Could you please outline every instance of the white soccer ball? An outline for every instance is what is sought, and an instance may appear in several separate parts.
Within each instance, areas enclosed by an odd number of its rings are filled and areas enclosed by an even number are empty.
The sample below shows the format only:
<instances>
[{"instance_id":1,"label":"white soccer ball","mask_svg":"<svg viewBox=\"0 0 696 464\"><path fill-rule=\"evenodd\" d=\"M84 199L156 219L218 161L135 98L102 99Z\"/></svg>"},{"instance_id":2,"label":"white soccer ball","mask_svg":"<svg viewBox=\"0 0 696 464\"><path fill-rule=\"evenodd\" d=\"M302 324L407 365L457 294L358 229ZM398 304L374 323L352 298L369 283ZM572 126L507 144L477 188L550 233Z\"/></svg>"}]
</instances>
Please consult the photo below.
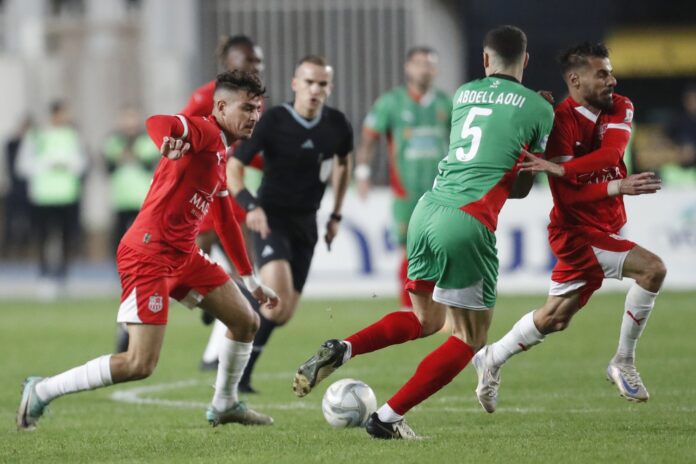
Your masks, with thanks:
<instances>
[{"instance_id":1,"label":"white soccer ball","mask_svg":"<svg viewBox=\"0 0 696 464\"><path fill-rule=\"evenodd\" d=\"M342 379L331 384L325 392L322 402L322 411L327 422L334 428L353 427L364 426L368 418L377 408L377 402L376 397L373 391L368 385L361 381L353 379Z\"/></svg>"}]
</instances>

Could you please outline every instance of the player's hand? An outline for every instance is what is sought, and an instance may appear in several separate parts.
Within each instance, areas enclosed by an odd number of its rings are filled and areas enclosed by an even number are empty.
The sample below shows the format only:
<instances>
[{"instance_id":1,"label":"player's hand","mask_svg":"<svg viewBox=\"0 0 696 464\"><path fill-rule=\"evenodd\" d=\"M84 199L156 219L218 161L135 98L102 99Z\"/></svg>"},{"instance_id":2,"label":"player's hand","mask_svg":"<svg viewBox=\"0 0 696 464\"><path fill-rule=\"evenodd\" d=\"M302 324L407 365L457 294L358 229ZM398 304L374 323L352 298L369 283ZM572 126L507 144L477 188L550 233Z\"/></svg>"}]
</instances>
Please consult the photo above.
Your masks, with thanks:
<instances>
[{"instance_id":1,"label":"player's hand","mask_svg":"<svg viewBox=\"0 0 696 464\"><path fill-rule=\"evenodd\" d=\"M331 218L327 221L326 228L326 232L324 238L328 251L331 251L331 245L334 239L338 232L339 226L340 221Z\"/></svg>"},{"instance_id":2,"label":"player's hand","mask_svg":"<svg viewBox=\"0 0 696 464\"><path fill-rule=\"evenodd\" d=\"M274 309L280 303L280 299L274 290L262 284L254 274L242 276L241 277L245 285L254 298L261 304L266 306L269 309Z\"/></svg>"},{"instance_id":3,"label":"player's hand","mask_svg":"<svg viewBox=\"0 0 696 464\"><path fill-rule=\"evenodd\" d=\"M181 158L190 148L190 144L182 140L169 137L165 136L161 145L160 150L161 155L170 159L171 160L177 160Z\"/></svg>"},{"instance_id":4,"label":"player's hand","mask_svg":"<svg viewBox=\"0 0 696 464\"><path fill-rule=\"evenodd\" d=\"M656 192L661 189L661 180L652 172L642 172L644 173L635 174L621 180L619 191L621 195L631 195L651 194Z\"/></svg>"},{"instance_id":5,"label":"player's hand","mask_svg":"<svg viewBox=\"0 0 696 464\"><path fill-rule=\"evenodd\" d=\"M565 174L564 168L560 165L543 159L523 149L522 152L524 155L525 159L518 164L519 172L529 172L533 174L544 172L553 177L559 177Z\"/></svg>"},{"instance_id":6,"label":"player's hand","mask_svg":"<svg viewBox=\"0 0 696 464\"><path fill-rule=\"evenodd\" d=\"M367 200L370 188L370 183L368 179L362 179L360 180L356 180L356 187L359 198L364 201Z\"/></svg>"},{"instance_id":7,"label":"player's hand","mask_svg":"<svg viewBox=\"0 0 696 464\"><path fill-rule=\"evenodd\" d=\"M540 90L536 92L549 103L550 103L552 106L555 102L552 92L547 90Z\"/></svg>"},{"instance_id":8,"label":"player's hand","mask_svg":"<svg viewBox=\"0 0 696 464\"><path fill-rule=\"evenodd\" d=\"M266 239L270 233L270 229L268 225L267 217L264 211L260 206L247 213L246 220L247 227L251 230L260 234L262 239Z\"/></svg>"}]
</instances>

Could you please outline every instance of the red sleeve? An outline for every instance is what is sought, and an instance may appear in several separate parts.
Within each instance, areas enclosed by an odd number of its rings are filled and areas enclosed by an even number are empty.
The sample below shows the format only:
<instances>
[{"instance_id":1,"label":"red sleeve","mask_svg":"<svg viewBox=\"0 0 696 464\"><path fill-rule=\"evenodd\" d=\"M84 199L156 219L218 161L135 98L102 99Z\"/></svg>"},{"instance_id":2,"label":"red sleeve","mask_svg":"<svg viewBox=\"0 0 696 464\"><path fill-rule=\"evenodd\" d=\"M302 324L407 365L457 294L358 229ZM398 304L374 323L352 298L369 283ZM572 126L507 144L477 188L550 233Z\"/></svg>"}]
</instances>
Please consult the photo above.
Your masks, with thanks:
<instances>
[{"instance_id":1,"label":"red sleeve","mask_svg":"<svg viewBox=\"0 0 696 464\"><path fill-rule=\"evenodd\" d=\"M587 184L581 185L560 180L557 185L559 194L563 196L564 202L566 204L586 203L595 201L609 197L608 196L607 190L608 186L608 182L601 183Z\"/></svg>"},{"instance_id":2,"label":"red sleeve","mask_svg":"<svg viewBox=\"0 0 696 464\"><path fill-rule=\"evenodd\" d=\"M571 160L563 165L567 177L596 171L618 165L630 140L632 127L633 109L632 103L626 97L617 97L614 102L614 109L607 119L606 130L600 148L581 157Z\"/></svg>"},{"instance_id":3,"label":"red sleeve","mask_svg":"<svg viewBox=\"0 0 696 464\"><path fill-rule=\"evenodd\" d=\"M227 255L231 259L241 277L252 273L253 269L249 260L246 247L241 229L235 217L229 195L221 197L216 197L211 206L216 232Z\"/></svg>"},{"instance_id":4,"label":"red sleeve","mask_svg":"<svg viewBox=\"0 0 696 464\"><path fill-rule=\"evenodd\" d=\"M263 157L261 153L257 153L253 158L249 164L249 166L257 169L262 171L264 166L264 161Z\"/></svg>"},{"instance_id":5,"label":"red sleeve","mask_svg":"<svg viewBox=\"0 0 696 464\"><path fill-rule=\"evenodd\" d=\"M146 121L146 129L150 137L157 147L160 148L164 137L171 137L178 138L184 135L185 129L181 119L175 116L161 115L150 116Z\"/></svg>"}]
</instances>

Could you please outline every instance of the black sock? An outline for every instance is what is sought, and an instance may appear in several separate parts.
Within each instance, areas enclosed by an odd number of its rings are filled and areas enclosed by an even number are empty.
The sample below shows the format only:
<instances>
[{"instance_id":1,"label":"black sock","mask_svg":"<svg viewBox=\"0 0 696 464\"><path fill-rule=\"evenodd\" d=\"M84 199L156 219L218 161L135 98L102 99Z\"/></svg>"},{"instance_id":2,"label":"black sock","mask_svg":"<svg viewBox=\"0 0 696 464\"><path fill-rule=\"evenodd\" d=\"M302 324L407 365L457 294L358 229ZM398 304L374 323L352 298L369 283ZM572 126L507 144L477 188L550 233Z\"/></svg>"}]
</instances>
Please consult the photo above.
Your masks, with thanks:
<instances>
[{"instance_id":1,"label":"black sock","mask_svg":"<svg viewBox=\"0 0 696 464\"><path fill-rule=\"evenodd\" d=\"M261 315L260 316L261 321L259 329L256 334L253 343L252 353L239 383L246 384L250 384L251 375L255 364L269 339L273 331L277 325L273 322Z\"/></svg>"}]
</instances>

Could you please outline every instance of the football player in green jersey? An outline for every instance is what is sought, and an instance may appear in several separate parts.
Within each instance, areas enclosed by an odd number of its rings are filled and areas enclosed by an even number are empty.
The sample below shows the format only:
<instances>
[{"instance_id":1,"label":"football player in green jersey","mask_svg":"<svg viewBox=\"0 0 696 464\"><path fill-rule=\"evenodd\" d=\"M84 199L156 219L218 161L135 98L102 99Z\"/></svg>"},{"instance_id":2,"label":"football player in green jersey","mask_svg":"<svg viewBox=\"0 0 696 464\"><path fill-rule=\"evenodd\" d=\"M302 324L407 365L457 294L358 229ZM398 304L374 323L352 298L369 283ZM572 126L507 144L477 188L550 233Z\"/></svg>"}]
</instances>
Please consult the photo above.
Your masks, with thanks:
<instances>
[{"instance_id":1,"label":"football player in green jersey","mask_svg":"<svg viewBox=\"0 0 696 464\"><path fill-rule=\"evenodd\" d=\"M370 187L370 164L381 135L385 135L388 143L388 158L391 189L394 197L393 212L396 237L402 251L403 259L400 271L402 308L411 308L409 293L405 290L407 263L405 251L408 222L418 200L430 188L437 173L438 164L449 145L450 117L452 107L451 96L433 86L434 79L437 73L438 55L431 47L415 46L408 51L404 68L406 83L382 95L373 105L363 124L361 143L356 153L357 166L355 171L358 193L362 198L366 198Z\"/></svg>"},{"instance_id":2,"label":"football player in green jersey","mask_svg":"<svg viewBox=\"0 0 696 464\"><path fill-rule=\"evenodd\" d=\"M449 152L439 165L439 172L432 190L422 196L410 220L407 238L409 290L415 311L394 311L377 322L343 340L327 340L315 355L302 365L295 376L294 389L297 396L305 396L319 382L352 357L433 334L442 327L448 314L452 328L452 337L422 360L412 378L369 418L366 428L370 435L380 438L418 438L404 420L404 414L449 383L469 363L475 352L485 344L495 302L498 270L495 230L499 212L508 197L525 197L531 187L531 175L518 175L518 164L528 152L542 153L553 122L553 108L543 97L520 84L528 59L525 33L515 26L502 26L488 32L484 40L483 61L486 77L466 83L458 89L454 97Z\"/></svg>"}]
</instances>

